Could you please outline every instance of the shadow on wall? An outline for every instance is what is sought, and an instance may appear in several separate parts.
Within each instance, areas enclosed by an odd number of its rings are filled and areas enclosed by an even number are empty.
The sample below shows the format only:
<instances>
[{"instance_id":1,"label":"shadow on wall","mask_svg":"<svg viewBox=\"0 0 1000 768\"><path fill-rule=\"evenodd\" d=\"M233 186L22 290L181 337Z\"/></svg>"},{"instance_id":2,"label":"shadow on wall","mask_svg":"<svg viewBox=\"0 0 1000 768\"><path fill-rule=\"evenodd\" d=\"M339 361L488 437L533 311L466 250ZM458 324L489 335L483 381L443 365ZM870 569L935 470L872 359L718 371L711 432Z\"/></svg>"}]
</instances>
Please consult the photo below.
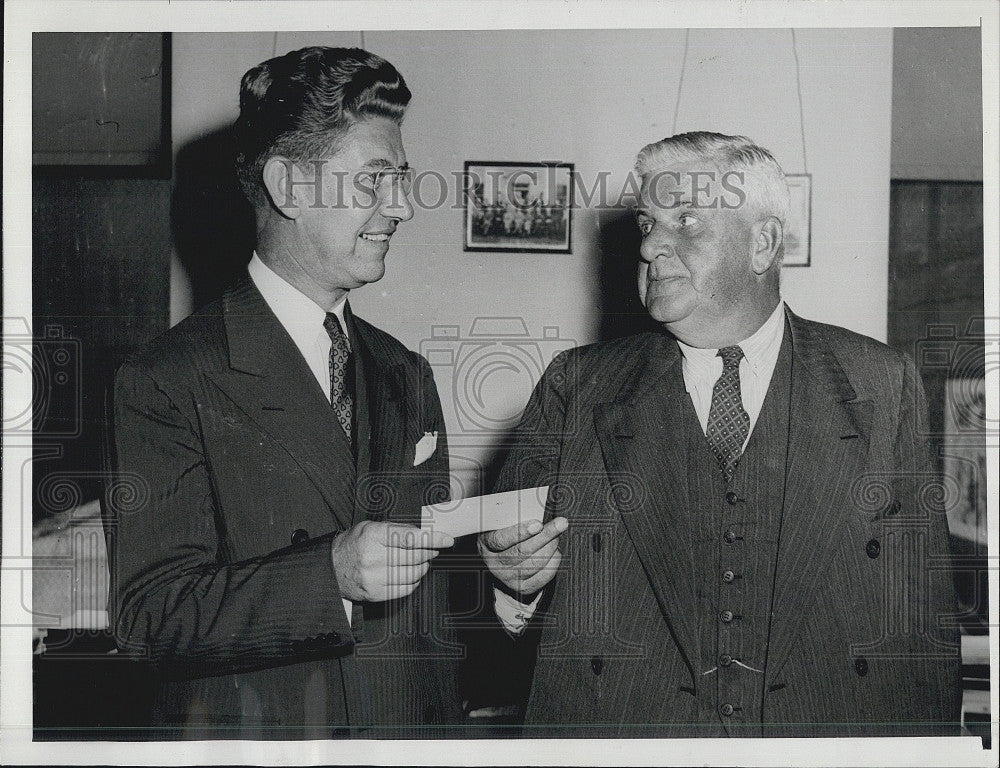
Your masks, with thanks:
<instances>
[{"instance_id":1,"label":"shadow on wall","mask_svg":"<svg viewBox=\"0 0 1000 768\"><path fill-rule=\"evenodd\" d=\"M604 341L646 331L660 330L660 326L652 321L639 299L636 281L636 272L639 256L640 235L633 212L624 207L602 210L599 214L599 250L597 267L600 290L598 341Z\"/></svg>"},{"instance_id":2,"label":"shadow on wall","mask_svg":"<svg viewBox=\"0 0 1000 768\"><path fill-rule=\"evenodd\" d=\"M193 141L183 147L176 156L175 185L171 208L171 225L175 248L191 282L194 308L198 308L220 296L224 288L242 273L255 248L255 224L253 210L241 192L235 172L235 147L231 129L225 127Z\"/></svg>"}]
</instances>

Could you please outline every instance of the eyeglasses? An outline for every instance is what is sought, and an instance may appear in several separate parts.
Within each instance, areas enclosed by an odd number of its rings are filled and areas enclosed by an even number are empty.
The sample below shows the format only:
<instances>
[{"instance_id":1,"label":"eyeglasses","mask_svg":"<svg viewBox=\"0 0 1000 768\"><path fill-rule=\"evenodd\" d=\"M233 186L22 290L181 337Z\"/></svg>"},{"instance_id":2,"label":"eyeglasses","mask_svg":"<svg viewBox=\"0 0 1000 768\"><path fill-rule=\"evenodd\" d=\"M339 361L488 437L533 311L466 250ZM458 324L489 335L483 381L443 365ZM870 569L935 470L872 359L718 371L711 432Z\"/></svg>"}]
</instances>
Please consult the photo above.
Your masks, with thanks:
<instances>
[{"instance_id":1,"label":"eyeglasses","mask_svg":"<svg viewBox=\"0 0 1000 768\"><path fill-rule=\"evenodd\" d=\"M412 187L414 171L407 165L402 166L387 166L372 172L365 172L357 175L356 180L360 187L377 196L382 196L391 191L395 197L401 189L403 195L408 195Z\"/></svg>"}]
</instances>

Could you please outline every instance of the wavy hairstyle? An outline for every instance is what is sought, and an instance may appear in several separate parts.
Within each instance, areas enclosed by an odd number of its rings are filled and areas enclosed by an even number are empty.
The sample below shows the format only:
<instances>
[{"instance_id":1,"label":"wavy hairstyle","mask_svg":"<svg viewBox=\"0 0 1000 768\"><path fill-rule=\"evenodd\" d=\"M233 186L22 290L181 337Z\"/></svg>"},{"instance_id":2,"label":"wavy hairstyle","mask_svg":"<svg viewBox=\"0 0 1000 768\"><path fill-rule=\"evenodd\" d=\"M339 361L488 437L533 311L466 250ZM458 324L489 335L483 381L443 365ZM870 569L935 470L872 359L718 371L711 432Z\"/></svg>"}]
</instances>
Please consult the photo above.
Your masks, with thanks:
<instances>
[{"instance_id":1,"label":"wavy hairstyle","mask_svg":"<svg viewBox=\"0 0 1000 768\"><path fill-rule=\"evenodd\" d=\"M336 151L339 142L352 124L366 117L378 116L401 122L411 95L402 76L393 65L378 56L358 48L316 47L300 49L263 62L243 74L240 92L240 113L234 125L237 175L243 192L254 207L259 208L269 203L262 181L263 167L270 156L281 155L298 162L326 157Z\"/></svg>"}]
</instances>

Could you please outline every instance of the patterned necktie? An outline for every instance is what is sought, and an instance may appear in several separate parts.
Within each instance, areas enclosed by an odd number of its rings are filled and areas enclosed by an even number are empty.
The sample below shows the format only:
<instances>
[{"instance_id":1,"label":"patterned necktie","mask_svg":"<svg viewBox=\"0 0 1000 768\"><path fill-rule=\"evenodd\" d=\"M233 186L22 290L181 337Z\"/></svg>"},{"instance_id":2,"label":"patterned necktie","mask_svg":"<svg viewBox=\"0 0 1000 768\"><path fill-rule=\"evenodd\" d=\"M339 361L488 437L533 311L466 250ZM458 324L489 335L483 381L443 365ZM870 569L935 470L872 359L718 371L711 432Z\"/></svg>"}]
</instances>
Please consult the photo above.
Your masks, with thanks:
<instances>
[{"instance_id":1,"label":"patterned necktie","mask_svg":"<svg viewBox=\"0 0 1000 768\"><path fill-rule=\"evenodd\" d=\"M330 337L332 343L329 359L330 381L330 397L331 405L350 443L352 432L353 399L348 384L349 359L351 352L350 341L342 330L337 314L327 313L324 322L324 327Z\"/></svg>"},{"instance_id":2,"label":"patterned necktie","mask_svg":"<svg viewBox=\"0 0 1000 768\"><path fill-rule=\"evenodd\" d=\"M709 443L719 463L727 483L731 481L741 454L743 445L749 433L750 417L743 408L739 375L739 365L744 353L738 345L719 349L717 355L723 359L723 372L714 386L706 434Z\"/></svg>"}]
</instances>

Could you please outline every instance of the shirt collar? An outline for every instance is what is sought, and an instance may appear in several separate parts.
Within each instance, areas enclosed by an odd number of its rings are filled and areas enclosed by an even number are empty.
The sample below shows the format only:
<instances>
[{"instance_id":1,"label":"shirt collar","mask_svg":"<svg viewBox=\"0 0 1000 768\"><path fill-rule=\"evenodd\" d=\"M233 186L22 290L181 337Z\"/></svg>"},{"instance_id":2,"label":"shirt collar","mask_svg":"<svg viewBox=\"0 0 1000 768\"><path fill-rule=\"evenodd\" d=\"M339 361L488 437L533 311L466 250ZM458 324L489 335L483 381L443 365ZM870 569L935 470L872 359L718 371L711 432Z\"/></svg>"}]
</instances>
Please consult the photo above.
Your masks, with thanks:
<instances>
[{"instance_id":1,"label":"shirt collar","mask_svg":"<svg viewBox=\"0 0 1000 768\"><path fill-rule=\"evenodd\" d=\"M260 259L255 251L248 265L248 271L255 285L284 328L295 338L302 329L322 330L327 311L282 278ZM346 292L331 310L337 317L346 335L347 330L344 318L344 310L347 298Z\"/></svg>"},{"instance_id":2,"label":"shirt collar","mask_svg":"<svg viewBox=\"0 0 1000 768\"><path fill-rule=\"evenodd\" d=\"M747 338L739 342L751 372L756 376L769 359L776 356L783 336L784 326L784 303L780 300L777 306L760 328ZM714 380L722 366L721 361L717 356L718 348L696 348L676 340L688 369L695 377L708 376Z\"/></svg>"}]
</instances>

